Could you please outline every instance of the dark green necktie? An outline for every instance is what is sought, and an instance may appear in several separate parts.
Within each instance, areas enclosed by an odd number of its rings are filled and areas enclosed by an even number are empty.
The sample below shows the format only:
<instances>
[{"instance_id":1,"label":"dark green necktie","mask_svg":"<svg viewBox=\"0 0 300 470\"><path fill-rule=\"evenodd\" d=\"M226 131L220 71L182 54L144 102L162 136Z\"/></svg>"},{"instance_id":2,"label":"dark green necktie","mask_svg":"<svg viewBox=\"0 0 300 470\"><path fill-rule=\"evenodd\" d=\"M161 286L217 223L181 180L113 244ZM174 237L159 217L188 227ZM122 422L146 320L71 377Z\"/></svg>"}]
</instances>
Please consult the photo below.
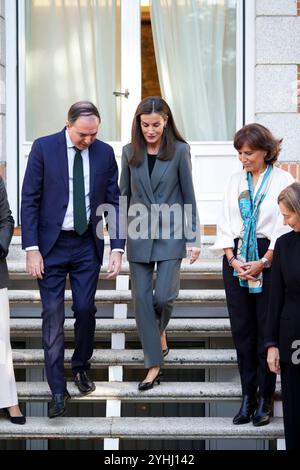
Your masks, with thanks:
<instances>
[{"instance_id":1,"label":"dark green necktie","mask_svg":"<svg viewBox=\"0 0 300 470\"><path fill-rule=\"evenodd\" d=\"M78 148L74 147L76 152L74 160L73 171L73 206L74 226L74 230L79 234L77 235L82 235L86 231L88 227L86 215L85 194L84 179L83 166L83 162L81 152Z\"/></svg>"}]
</instances>

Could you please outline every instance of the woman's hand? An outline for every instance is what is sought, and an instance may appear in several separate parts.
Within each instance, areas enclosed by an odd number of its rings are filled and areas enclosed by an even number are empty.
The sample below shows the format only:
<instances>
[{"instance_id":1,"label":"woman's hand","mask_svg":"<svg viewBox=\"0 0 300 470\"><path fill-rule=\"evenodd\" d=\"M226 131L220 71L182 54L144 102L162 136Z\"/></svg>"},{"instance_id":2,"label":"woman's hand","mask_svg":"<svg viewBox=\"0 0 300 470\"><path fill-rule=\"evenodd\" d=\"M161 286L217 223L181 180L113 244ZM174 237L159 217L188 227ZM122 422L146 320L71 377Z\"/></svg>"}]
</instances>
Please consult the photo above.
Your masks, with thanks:
<instances>
[{"instance_id":1,"label":"woman's hand","mask_svg":"<svg viewBox=\"0 0 300 470\"><path fill-rule=\"evenodd\" d=\"M191 259L190 260L190 264L193 264L198 258L200 254L200 248L198 247L190 247L188 248L187 249L187 258Z\"/></svg>"},{"instance_id":2,"label":"woman's hand","mask_svg":"<svg viewBox=\"0 0 300 470\"><path fill-rule=\"evenodd\" d=\"M272 346L268 348L267 357L267 361L270 371L276 374L280 374L280 360L279 349L276 347Z\"/></svg>"},{"instance_id":3,"label":"woman's hand","mask_svg":"<svg viewBox=\"0 0 300 470\"><path fill-rule=\"evenodd\" d=\"M263 264L259 259L258 261L254 261L243 263L241 264L241 268L244 270L242 279L245 279L256 280L256 277L262 272L263 268Z\"/></svg>"},{"instance_id":4,"label":"woman's hand","mask_svg":"<svg viewBox=\"0 0 300 470\"><path fill-rule=\"evenodd\" d=\"M231 264L232 267L236 272L239 278L244 279L246 278L244 276L245 270L244 266L243 268L243 263L237 259L235 259Z\"/></svg>"}]
</instances>

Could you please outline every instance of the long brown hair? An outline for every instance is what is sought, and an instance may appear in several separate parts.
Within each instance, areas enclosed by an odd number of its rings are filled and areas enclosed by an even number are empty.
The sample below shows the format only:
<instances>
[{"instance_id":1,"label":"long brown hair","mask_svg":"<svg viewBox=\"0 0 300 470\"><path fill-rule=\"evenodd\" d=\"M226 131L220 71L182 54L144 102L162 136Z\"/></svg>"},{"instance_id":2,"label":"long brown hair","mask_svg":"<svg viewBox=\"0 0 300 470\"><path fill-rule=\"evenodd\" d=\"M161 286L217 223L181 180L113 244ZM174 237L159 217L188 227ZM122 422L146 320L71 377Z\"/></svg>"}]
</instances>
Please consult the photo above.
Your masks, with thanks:
<instances>
[{"instance_id":1,"label":"long brown hair","mask_svg":"<svg viewBox=\"0 0 300 470\"><path fill-rule=\"evenodd\" d=\"M276 161L281 150L282 139L276 139L273 135L269 129L262 125L257 123L252 123L246 125L238 131L236 133L234 137L234 145L235 149L239 151L244 145L248 145L252 150L263 150L267 152L266 156L264 159L265 163L271 164L273 165Z\"/></svg>"},{"instance_id":2,"label":"long brown hair","mask_svg":"<svg viewBox=\"0 0 300 470\"><path fill-rule=\"evenodd\" d=\"M137 107L133 121L131 135L132 155L129 164L133 166L139 166L143 161L146 148L147 147L146 142L141 130L141 114L149 114L156 113L162 116L167 123L163 133L160 147L159 158L161 160L168 160L172 159L174 153L175 143L176 140L186 142L176 127L172 113L166 101L157 96L151 96L143 99Z\"/></svg>"}]
</instances>

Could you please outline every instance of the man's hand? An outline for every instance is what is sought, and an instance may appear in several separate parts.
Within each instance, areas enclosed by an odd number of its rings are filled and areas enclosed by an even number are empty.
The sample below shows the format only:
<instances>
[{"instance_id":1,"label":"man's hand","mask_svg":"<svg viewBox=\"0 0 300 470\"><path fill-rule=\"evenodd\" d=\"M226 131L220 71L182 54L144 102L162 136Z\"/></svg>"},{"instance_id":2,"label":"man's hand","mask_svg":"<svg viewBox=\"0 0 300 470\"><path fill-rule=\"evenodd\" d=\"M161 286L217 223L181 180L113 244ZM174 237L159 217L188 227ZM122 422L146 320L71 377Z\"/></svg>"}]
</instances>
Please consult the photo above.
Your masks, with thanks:
<instances>
[{"instance_id":1,"label":"man's hand","mask_svg":"<svg viewBox=\"0 0 300 470\"><path fill-rule=\"evenodd\" d=\"M193 264L198 258L200 254L200 248L198 247L190 247L188 248L187 249L187 258L191 259L190 260L190 264Z\"/></svg>"},{"instance_id":2,"label":"man's hand","mask_svg":"<svg viewBox=\"0 0 300 470\"><path fill-rule=\"evenodd\" d=\"M268 348L267 356L267 360L270 371L276 374L280 374L280 362L279 349L276 347L271 346L271 347Z\"/></svg>"},{"instance_id":3,"label":"man's hand","mask_svg":"<svg viewBox=\"0 0 300 470\"><path fill-rule=\"evenodd\" d=\"M43 259L39 250L32 250L26 252L26 272L30 275L38 279L43 279L44 269L44 264Z\"/></svg>"},{"instance_id":4,"label":"man's hand","mask_svg":"<svg viewBox=\"0 0 300 470\"><path fill-rule=\"evenodd\" d=\"M117 277L121 269L122 257L122 253L117 251L112 251L109 258L109 263L107 273L108 271L107 279L113 279Z\"/></svg>"}]
</instances>

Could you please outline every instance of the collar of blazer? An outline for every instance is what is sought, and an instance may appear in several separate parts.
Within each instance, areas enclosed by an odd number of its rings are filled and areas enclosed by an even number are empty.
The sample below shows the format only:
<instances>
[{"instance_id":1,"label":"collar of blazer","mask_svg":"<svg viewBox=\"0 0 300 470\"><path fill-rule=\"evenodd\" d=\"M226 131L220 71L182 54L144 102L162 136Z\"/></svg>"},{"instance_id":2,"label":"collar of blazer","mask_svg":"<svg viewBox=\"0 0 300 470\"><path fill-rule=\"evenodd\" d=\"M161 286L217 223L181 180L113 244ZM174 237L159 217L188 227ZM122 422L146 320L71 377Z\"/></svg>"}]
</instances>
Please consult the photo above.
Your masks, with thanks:
<instances>
[{"instance_id":1,"label":"collar of blazer","mask_svg":"<svg viewBox=\"0 0 300 470\"><path fill-rule=\"evenodd\" d=\"M143 162L140 166L136 168L137 173L151 202L156 205L155 197L154 199L154 193L161 179L165 173L169 165L170 160L166 161L159 160L158 157L156 161L151 175L151 180L149 174L147 155L147 152L145 151Z\"/></svg>"}]
</instances>

